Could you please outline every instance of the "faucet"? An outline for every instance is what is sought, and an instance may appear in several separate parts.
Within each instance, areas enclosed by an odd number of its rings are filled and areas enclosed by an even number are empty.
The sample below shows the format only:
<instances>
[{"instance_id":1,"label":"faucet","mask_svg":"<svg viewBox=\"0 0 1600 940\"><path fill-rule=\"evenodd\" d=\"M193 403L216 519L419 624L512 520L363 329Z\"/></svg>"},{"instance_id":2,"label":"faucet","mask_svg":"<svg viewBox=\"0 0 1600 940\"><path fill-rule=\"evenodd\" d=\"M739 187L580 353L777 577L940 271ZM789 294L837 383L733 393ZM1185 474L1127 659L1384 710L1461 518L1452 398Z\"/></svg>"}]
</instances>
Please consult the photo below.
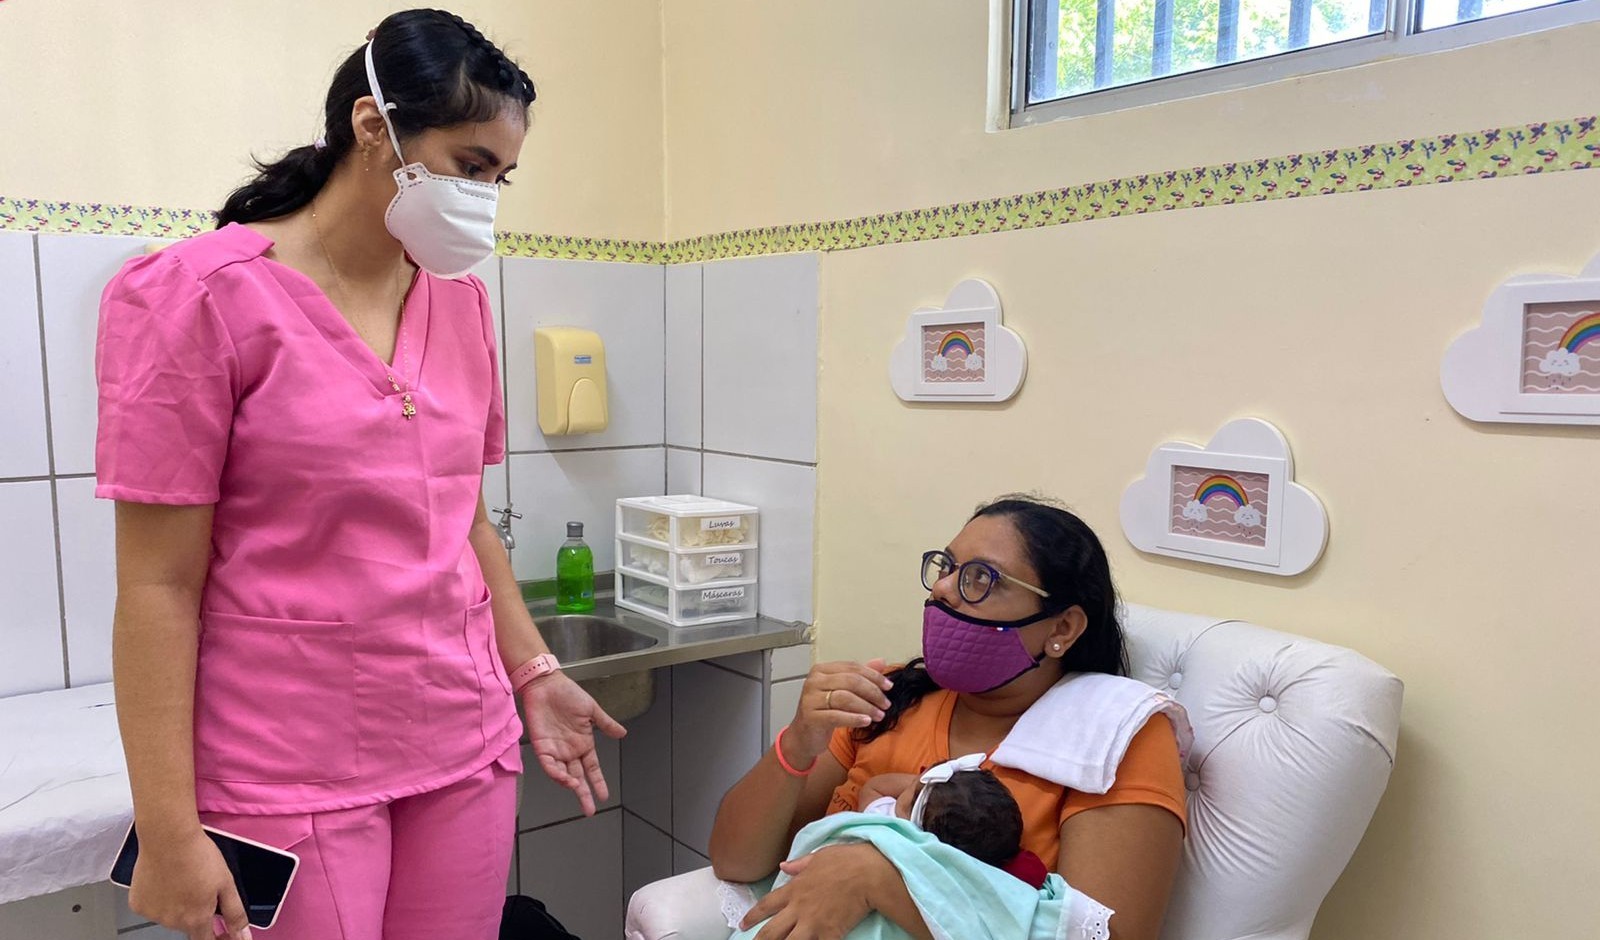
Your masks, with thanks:
<instances>
[{"instance_id":1,"label":"faucet","mask_svg":"<svg viewBox=\"0 0 1600 940\"><path fill-rule=\"evenodd\" d=\"M511 520L523 518L521 514L515 512L509 502L506 508L493 510L501 516L500 521L495 526L498 532L500 540L508 552L515 548L515 540L512 530Z\"/></svg>"}]
</instances>

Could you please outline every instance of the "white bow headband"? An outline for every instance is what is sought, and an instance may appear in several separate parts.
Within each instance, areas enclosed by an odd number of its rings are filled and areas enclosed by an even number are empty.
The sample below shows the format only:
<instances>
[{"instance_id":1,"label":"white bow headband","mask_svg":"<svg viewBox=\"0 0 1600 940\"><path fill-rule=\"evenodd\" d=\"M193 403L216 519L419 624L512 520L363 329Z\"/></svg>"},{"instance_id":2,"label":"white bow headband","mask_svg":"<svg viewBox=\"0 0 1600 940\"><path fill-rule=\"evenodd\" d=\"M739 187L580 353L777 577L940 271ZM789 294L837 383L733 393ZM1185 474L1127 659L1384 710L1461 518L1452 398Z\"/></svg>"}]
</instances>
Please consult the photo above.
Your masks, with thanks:
<instances>
[{"instance_id":1,"label":"white bow headband","mask_svg":"<svg viewBox=\"0 0 1600 940\"><path fill-rule=\"evenodd\" d=\"M923 785L914 802L910 816L911 823L920 829L923 825L923 817L929 793L934 785L947 782L958 772L978 771L988 755L981 752L966 755L935 765L924 772L919 779Z\"/></svg>"}]
</instances>

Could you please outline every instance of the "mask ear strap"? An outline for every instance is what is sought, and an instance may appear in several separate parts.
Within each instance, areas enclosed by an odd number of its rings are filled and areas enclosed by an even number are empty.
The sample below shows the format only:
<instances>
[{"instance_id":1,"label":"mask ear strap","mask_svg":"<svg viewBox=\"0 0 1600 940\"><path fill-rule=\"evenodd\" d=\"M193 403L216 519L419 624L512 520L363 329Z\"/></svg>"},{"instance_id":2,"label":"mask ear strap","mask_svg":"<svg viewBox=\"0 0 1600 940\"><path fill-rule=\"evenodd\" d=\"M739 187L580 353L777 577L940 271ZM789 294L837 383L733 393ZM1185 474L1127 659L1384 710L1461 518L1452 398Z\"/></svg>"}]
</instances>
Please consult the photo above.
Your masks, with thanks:
<instances>
[{"instance_id":1,"label":"mask ear strap","mask_svg":"<svg viewBox=\"0 0 1600 940\"><path fill-rule=\"evenodd\" d=\"M369 39L365 48L365 68L369 83L369 87L383 119L394 150L402 165L405 163L400 147L395 129L388 115L388 111L398 107L394 103L385 101L376 75L373 54L373 44Z\"/></svg>"}]
</instances>

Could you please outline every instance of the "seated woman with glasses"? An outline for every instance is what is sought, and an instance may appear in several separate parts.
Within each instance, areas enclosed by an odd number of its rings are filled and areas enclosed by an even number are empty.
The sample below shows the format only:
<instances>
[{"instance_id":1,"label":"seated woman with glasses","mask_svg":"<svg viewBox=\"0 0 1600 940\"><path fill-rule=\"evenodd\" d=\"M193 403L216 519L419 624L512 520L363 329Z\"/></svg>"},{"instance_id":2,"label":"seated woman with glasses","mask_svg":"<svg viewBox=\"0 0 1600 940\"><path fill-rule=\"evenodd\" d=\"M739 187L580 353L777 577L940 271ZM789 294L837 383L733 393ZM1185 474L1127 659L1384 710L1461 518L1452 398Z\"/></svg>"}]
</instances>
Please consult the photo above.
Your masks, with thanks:
<instances>
[{"instance_id":1,"label":"seated woman with glasses","mask_svg":"<svg viewBox=\"0 0 1600 940\"><path fill-rule=\"evenodd\" d=\"M1037 497L1007 496L982 506L946 548L922 555L921 578L930 595L923 610L922 657L890 670L881 661L820 663L807 675L794 718L760 760L727 794L718 811L709 845L713 869L725 881L758 882L782 867L792 877L759 901L743 919L746 927L771 918L758 937L842 937L875 910L917 938L933 936L896 867L871 844L836 845L785 863L795 833L825 815L858 809L862 784L880 774L917 774L952 757L979 751L993 756L983 764L1010 790L1023 814L1022 845L1078 890L1114 911L1109 923L1112 940L1157 940L1178 863L1187 819L1177 720L1156 713L1114 747L1103 793L1076 789L996 761L996 749L1013 733L1048 728L1044 748L1097 747L1093 726L1117 720L1083 696L1041 698L1079 673L1125 676L1128 670L1116 595L1103 545L1076 515ZM1031 716L1021 729L1017 723L1031 707L1057 708L1076 702L1080 712ZM1061 755L1065 763L1105 759L1101 752ZM1134 680L1105 680L1101 685L1134 686Z\"/></svg>"}]
</instances>

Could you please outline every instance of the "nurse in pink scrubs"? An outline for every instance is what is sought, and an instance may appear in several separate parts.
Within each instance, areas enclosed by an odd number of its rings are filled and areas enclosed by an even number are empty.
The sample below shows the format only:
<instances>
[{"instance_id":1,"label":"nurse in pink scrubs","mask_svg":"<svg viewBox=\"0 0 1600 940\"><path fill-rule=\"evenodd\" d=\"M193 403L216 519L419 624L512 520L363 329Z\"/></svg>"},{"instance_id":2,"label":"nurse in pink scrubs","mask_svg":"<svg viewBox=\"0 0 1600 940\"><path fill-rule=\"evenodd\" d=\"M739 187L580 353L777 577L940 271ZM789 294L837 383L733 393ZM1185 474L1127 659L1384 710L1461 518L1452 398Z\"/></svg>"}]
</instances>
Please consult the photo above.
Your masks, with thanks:
<instances>
[{"instance_id":1,"label":"nurse in pink scrubs","mask_svg":"<svg viewBox=\"0 0 1600 940\"><path fill-rule=\"evenodd\" d=\"M142 850L130 895L134 911L195 938L250 936L228 869L200 827L206 824L296 853L301 867L270 936L282 940L477 940L496 936L512 848L520 737L517 698L543 772L575 792L585 814L608 795L594 752L594 732L624 733L555 663L527 611L480 493L484 466L504 459L504 416L491 310L483 283L465 272L492 254L495 200L523 145L534 88L527 75L470 24L441 10L391 14L338 69L326 99L323 138L266 166L225 202L217 230L128 263L104 291L97 356L100 398L96 493L117 502L118 595L115 622L115 685Z\"/></svg>"}]
</instances>

